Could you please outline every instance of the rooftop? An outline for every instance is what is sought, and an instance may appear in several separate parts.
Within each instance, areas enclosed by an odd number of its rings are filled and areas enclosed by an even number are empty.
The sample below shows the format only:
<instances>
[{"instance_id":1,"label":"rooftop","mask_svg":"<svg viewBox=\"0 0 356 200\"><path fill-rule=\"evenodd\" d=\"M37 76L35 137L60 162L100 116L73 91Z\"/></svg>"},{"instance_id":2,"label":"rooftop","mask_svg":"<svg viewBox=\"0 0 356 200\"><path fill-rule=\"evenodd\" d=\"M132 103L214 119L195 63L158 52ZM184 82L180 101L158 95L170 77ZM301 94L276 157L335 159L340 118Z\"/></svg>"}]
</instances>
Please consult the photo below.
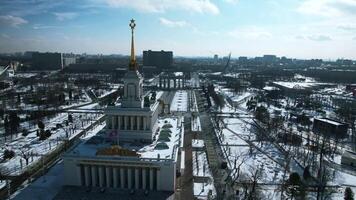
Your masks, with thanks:
<instances>
[{"instance_id":1,"label":"rooftop","mask_svg":"<svg viewBox=\"0 0 356 200\"><path fill-rule=\"evenodd\" d=\"M317 120L331 124L338 126L343 125L344 125L344 123L334 120L327 118L321 118L317 119Z\"/></svg>"},{"instance_id":2,"label":"rooftop","mask_svg":"<svg viewBox=\"0 0 356 200\"><path fill-rule=\"evenodd\" d=\"M181 118L175 117L170 117L168 118L159 118L157 122L157 130L153 137L153 142L150 144L144 144L139 142L125 143L121 144L115 147L115 143L116 139L112 139L106 136L106 132L103 130L96 135L89 138L67 153L67 156L100 157L107 157L108 154L111 157L136 157L135 155L141 158L150 158L171 159L175 160L177 151L183 131L181 124ZM107 154L103 156L99 156L98 154Z\"/></svg>"}]
</instances>

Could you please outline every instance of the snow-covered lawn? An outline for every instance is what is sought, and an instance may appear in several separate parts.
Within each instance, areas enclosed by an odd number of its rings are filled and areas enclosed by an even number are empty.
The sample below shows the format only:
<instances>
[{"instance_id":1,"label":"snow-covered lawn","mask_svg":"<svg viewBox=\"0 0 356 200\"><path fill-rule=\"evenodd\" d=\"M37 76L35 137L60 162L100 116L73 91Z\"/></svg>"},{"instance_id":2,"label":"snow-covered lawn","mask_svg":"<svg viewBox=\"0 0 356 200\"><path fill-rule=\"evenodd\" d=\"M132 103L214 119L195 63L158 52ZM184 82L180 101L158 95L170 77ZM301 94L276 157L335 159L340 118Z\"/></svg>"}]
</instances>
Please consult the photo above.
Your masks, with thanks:
<instances>
[{"instance_id":1,"label":"snow-covered lawn","mask_svg":"<svg viewBox=\"0 0 356 200\"><path fill-rule=\"evenodd\" d=\"M66 138L70 139L74 137L84 129L91 125L91 124L104 115L98 114L72 114L73 118L73 123L69 123L68 127L64 122L68 119L68 113L61 113L50 119L43 120L46 130L51 130L51 136L45 140L41 141L36 134L36 129L32 130L27 136L23 136L19 133L18 137L10 141L4 143L3 148L0 149L0 153L2 156L5 149L13 150L15 152L15 156L13 158L6 160L0 164L1 172L8 175L17 175L22 173L25 169L38 161L43 156L55 150L57 146L63 143ZM24 159L26 156L29 157L28 162L28 166L26 166L26 160ZM89 108L95 107L98 105L95 104L86 106ZM61 128L55 127L60 123Z\"/></svg>"},{"instance_id":2,"label":"snow-covered lawn","mask_svg":"<svg viewBox=\"0 0 356 200\"><path fill-rule=\"evenodd\" d=\"M216 191L214 186L212 182L210 183L197 183L195 181L193 186L194 188L194 196L198 199L208 199L208 195L211 190L211 195L209 199L214 199L215 196L216 198Z\"/></svg>"},{"instance_id":3,"label":"snow-covered lawn","mask_svg":"<svg viewBox=\"0 0 356 200\"><path fill-rule=\"evenodd\" d=\"M207 157L205 151L192 151L193 172L193 176L206 177L212 178L212 175L210 171L208 162Z\"/></svg>"}]
</instances>

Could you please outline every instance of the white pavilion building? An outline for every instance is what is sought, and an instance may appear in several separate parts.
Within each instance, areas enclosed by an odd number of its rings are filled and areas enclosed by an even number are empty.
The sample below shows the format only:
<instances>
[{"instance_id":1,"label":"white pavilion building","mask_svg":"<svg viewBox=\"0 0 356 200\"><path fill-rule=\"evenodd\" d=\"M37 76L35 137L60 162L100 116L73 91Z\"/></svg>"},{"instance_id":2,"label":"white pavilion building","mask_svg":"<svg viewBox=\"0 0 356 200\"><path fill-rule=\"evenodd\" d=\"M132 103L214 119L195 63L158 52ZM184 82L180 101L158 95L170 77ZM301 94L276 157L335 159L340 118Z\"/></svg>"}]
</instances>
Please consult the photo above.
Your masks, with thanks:
<instances>
[{"instance_id":1,"label":"white pavilion building","mask_svg":"<svg viewBox=\"0 0 356 200\"><path fill-rule=\"evenodd\" d=\"M132 31L131 56L130 61L129 70L123 79L124 81L124 94L120 105L108 107L106 111L107 121L106 119L107 126L102 131L69 150L63 157L64 163L64 185L75 186L143 190L169 191L171 192L175 190L176 176L176 164L178 157L179 148L183 143L184 128L183 123L183 117L158 117L161 107L158 99L150 104L144 105L143 82L143 78L137 70L137 66L134 51L134 43L133 32L135 25L134 20L131 20L130 26ZM157 92L156 98L159 99L163 92Z\"/></svg>"}]
</instances>

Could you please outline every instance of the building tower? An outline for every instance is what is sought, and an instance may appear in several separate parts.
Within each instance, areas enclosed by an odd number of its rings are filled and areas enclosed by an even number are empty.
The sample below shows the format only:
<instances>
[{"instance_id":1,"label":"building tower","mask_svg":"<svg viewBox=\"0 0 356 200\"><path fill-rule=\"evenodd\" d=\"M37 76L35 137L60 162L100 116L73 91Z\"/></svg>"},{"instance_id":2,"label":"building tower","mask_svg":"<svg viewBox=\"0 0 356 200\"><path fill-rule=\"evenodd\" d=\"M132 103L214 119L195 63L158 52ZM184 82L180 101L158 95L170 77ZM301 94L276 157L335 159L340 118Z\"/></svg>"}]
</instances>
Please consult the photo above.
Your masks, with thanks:
<instances>
[{"instance_id":1,"label":"building tower","mask_svg":"<svg viewBox=\"0 0 356 200\"><path fill-rule=\"evenodd\" d=\"M131 29L131 53L129 65L129 69L128 71L123 78L124 86L124 95L122 101L122 107L125 108L142 108L143 106L143 97L142 99L143 93L143 79L141 75L138 71L137 66L135 55L134 42L134 29L136 26L135 22L132 18L129 25Z\"/></svg>"}]
</instances>

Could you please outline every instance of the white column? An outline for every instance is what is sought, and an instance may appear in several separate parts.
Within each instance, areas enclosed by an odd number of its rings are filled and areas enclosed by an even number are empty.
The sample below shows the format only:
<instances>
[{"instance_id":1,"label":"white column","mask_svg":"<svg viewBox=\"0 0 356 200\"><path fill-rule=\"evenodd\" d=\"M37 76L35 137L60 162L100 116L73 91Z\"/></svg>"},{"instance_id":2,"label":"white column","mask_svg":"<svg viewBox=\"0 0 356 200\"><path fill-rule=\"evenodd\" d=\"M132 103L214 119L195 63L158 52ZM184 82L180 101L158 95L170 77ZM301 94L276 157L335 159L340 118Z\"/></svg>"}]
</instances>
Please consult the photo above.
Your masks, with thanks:
<instances>
[{"instance_id":1,"label":"white column","mask_svg":"<svg viewBox=\"0 0 356 200\"><path fill-rule=\"evenodd\" d=\"M121 189L125 188L125 177L124 168L121 167L120 170L120 188L123 188Z\"/></svg>"},{"instance_id":2,"label":"white column","mask_svg":"<svg viewBox=\"0 0 356 200\"><path fill-rule=\"evenodd\" d=\"M111 167L107 167L105 168L106 172L106 187L112 187L112 169Z\"/></svg>"},{"instance_id":3,"label":"white column","mask_svg":"<svg viewBox=\"0 0 356 200\"><path fill-rule=\"evenodd\" d=\"M90 169L88 165L86 165L84 166L85 180L85 184L87 187L90 186L91 181L90 178L91 180L90 173Z\"/></svg>"},{"instance_id":4,"label":"white column","mask_svg":"<svg viewBox=\"0 0 356 200\"><path fill-rule=\"evenodd\" d=\"M118 186L118 168L114 167L113 170L113 188L117 188Z\"/></svg>"},{"instance_id":5,"label":"white column","mask_svg":"<svg viewBox=\"0 0 356 200\"><path fill-rule=\"evenodd\" d=\"M99 171L99 186L102 187L104 186L104 168L105 167L102 166L98 167Z\"/></svg>"},{"instance_id":6,"label":"white column","mask_svg":"<svg viewBox=\"0 0 356 200\"><path fill-rule=\"evenodd\" d=\"M134 118L136 117L132 116L130 118L130 130L134 130L133 128L135 121L134 123Z\"/></svg>"},{"instance_id":7,"label":"white column","mask_svg":"<svg viewBox=\"0 0 356 200\"><path fill-rule=\"evenodd\" d=\"M145 191L146 187L146 168L143 168L142 171L142 189L144 189Z\"/></svg>"},{"instance_id":8,"label":"white column","mask_svg":"<svg viewBox=\"0 0 356 200\"><path fill-rule=\"evenodd\" d=\"M135 189L139 189L139 168L135 168Z\"/></svg>"},{"instance_id":9,"label":"white column","mask_svg":"<svg viewBox=\"0 0 356 200\"><path fill-rule=\"evenodd\" d=\"M141 129L140 123L141 125L141 116L137 116L137 130L141 130L140 127Z\"/></svg>"},{"instance_id":10,"label":"white column","mask_svg":"<svg viewBox=\"0 0 356 200\"><path fill-rule=\"evenodd\" d=\"M121 116L118 116L118 128L116 129L121 130Z\"/></svg>"},{"instance_id":11,"label":"white column","mask_svg":"<svg viewBox=\"0 0 356 200\"><path fill-rule=\"evenodd\" d=\"M156 188L158 192L160 189L160 171L158 168L156 171L156 184L157 188Z\"/></svg>"},{"instance_id":12,"label":"white column","mask_svg":"<svg viewBox=\"0 0 356 200\"><path fill-rule=\"evenodd\" d=\"M143 130L146 130L147 128L147 119L144 115L143 117Z\"/></svg>"},{"instance_id":13,"label":"white column","mask_svg":"<svg viewBox=\"0 0 356 200\"><path fill-rule=\"evenodd\" d=\"M76 165L78 178L78 182L82 187L85 183L81 180L83 180L81 171L82 169L82 165L78 165L77 167Z\"/></svg>"},{"instance_id":14,"label":"white column","mask_svg":"<svg viewBox=\"0 0 356 200\"><path fill-rule=\"evenodd\" d=\"M151 168L149 170L149 177L150 181L149 179L150 186L150 190L153 190L154 186L153 184L154 184L153 180L154 182L153 170L155 169Z\"/></svg>"},{"instance_id":15,"label":"white column","mask_svg":"<svg viewBox=\"0 0 356 200\"><path fill-rule=\"evenodd\" d=\"M128 116L124 116L124 130L127 130L128 122Z\"/></svg>"},{"instance_id":16,"label":"white column","mask_svg":"<svg viewBox=\"0 0 356 200\"><path fill-rule=\"evenodd\" d=\"M112 122L112 129L115 129L115 116L113 115L111 116Z\"/></svg>"},{"instance_id":17,"label":"white column","mask_svg":"<svg viewBox=\"0 0 356 200\"><path fill-rule=\"evenodd\" d=\"M97 167L92 165L91 167L91 171L92 183L92 187L96 187L97 181Z\"/></svg>"},{"instance_id":18,"label":"white column","mask_svg":"<svg viewBox=\"0 0 356 200\"><path fill-rule=\"evenodd\" d=\"M132 169L130 168L129 167L127 171L128 185L128 189L131 189L132 187Z\"/></svg>"}]
</instances>

